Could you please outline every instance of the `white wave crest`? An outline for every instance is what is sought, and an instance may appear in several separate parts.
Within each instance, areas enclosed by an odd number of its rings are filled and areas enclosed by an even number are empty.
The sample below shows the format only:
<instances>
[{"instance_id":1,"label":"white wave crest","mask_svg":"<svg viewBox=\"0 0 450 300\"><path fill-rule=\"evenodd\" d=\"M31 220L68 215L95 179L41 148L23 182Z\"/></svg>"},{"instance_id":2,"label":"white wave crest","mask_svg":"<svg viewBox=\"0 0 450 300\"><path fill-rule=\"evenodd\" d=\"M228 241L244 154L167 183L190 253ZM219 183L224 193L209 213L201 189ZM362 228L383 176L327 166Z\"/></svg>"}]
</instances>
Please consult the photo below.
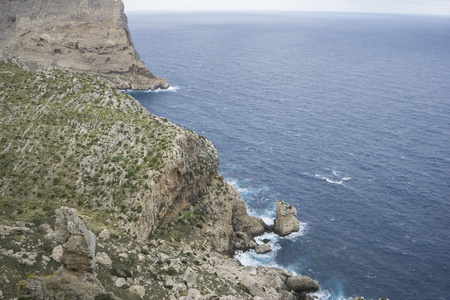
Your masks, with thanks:
<instances>
[{"instance_id":1,"label":"white wave crest","mask_svg":"<svg viewBox=\"0 0 450 300\"><path fill-rule=\"evenodd\" d=\"M330 178L326 176L322 175L316 173L314 176L315 178L327 181L328 183L342 185L344 184L344 182L352 179L351 177L347 176L340 178ZM339 177L337 175L333 174L335 177ZM334 174L334 171L333 172Z\"/></svg>"},{"instance_id":2,"label":"white wave crest","mask_svg":"<svg viewBox=\"0 0 450 300\"><path fill-rule=\"evenodd\" d=\"M315 293L310 294L314 299L323 300L350 300L354 299L352 297L348 297L332 295L328 290L326 290L321 289Z\"/></svg>"}]
</instances>

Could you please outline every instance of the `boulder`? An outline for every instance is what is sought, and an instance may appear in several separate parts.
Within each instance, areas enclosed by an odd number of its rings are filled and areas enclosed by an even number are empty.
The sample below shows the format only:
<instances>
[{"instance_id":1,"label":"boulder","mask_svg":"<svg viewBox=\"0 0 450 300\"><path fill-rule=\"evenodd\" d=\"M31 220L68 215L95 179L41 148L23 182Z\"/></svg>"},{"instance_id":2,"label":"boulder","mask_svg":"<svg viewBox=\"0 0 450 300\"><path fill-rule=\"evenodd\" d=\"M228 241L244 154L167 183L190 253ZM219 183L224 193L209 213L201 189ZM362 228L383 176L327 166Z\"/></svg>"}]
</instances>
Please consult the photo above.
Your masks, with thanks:
<instances>
[{"instance_id":1,"label":"boulder","mask_svg":"<svg viewBox=\"0 0 450 300\"><path fill-rule=\"evenodd\" d=\"M99 239L103 240L107 240L109 239L111 235L111 231L108 229L104 229L103 232L102 230L98 236Z\"/></svg>"},{"instance_id":2,"label":"boulder","mask_svg":"<svg viewBox=\"0 0 450 300\"><path fill-rule=\"evenodd\" d=\"M249 275L244 275L244 276L240 284L240 287L244 290L246 289L250 294L254 296L258 295L259 292L261 288L261 286L258 279L260 279L258 277Z\"/></svg>"},{"instance_id":3,"label":"boulder","mask_svg":"<svg viewBox=\"0 0 450 300\"><path fill-rule=\"evenodd\" d=\"M265 244L263 245L257 245L255 248L256 253L261 254L267 253L272 251L271 246L269 244Z\"/></svg>"},{"instance_id":4,"label":"boulder","mask_svg":"<svg viewBox=\"0 0 450 300\"><path fill-rule=\"evenodd\" d=\"M65 207L61 207L60 209L56 209L56 218L55 227L56 241L62 244L63 252L62 262L65 268L69 270L93 272L95 269L95 260L96 238L95 234L92 231L88 230L82 220L78 218L76 209Z\"/></svg>"},{"instance_id":5,"label":"boulder","mask_svg":"<svg viewBox=\"0 0 450 300\"><path fill-rule=\"evenodd\" d=\"M99 254L98 252L95 258L97 262L98 263L103 265L107 267L111 267L112 265L112 261L108 255L104 252L100 252Z\"/></svg>"},{"instance_id":6,"label":"boulder","mask_svg":"<svg viewBox=\"0 0 450 300\"><path fill-rule=\"evenodd\" d=\"M142 299L145 296L146 292L144 287L139 285L134 285L129 288L130 293L136 294L140 296Z\"/></svg>"},{"instance_id":7,"label":"boulder","mask_svg":"<svg viewBox=\"0 0 450 300\"><path fill-rule=\"evenodd\" d=\"M105 290L96 277L95 271L95 255L96 239L95 235L92 231L88 230L82 220L78 218L76 210L64 206L55 211L56 215L55 230L55 238L61 245L55 248L52 253L52 257L63 264L54 275L45 277L31 277L25 281L21 281L19 285L19 296L29 299L79 299L92 300L98 295L105 293Z\"/></svg>"},{"instance_id":8,"label":"boulder","mask_svg":"<svg viewBox=\"0 0 450 300\"><path fill-rule=\"evenodd\" d=\"M184 279L187 283L188 287L190 287L194 286L197 282L197 274L191 269L193 268L188 267L186 270L184 275L183 276L183 281Z\"/></svg>"},{"instance_id":9,"label":"boulder","mask_svg":"<svg viewBox=\"0 0 450 300\"><path fill-rule=\"evenodd\" d=\"M274 232L282 236L286 236L293 232L296 232L300 230L300 221L296 218L297 212L296 208L283 202L283 201L279 200L276 204L276 218L274 222Z\"/></svg>"},{"instance_id":10,"label":"boulder","mask_svg":"<svg viewBox=\"0 0 450 300\"><path fill-rule=\"evenodd\" d=\"M127 281L123 278L119 277L120 278L117 278L115 282L115 286L120 288L121 287L125 285L127 285Z\"/></svg>"},{"instance_id":11,"label":"boulder","mask_svg":"<svg viewBox=\"0 0 450 300\"><path fill-rule=\"evenodd\" d=\"M62 245L60 245L53 248L52 253L52 257L55 261L60 262L62 262L63 258L63 249Z\"/></svg>"},{"instance_id":12,"label":"boulder","mask_svg":"<svg viewBox=\"0 0 450 300\"><path fill-rule=\"evenodd\" d=\"M320 288L319 283L316 281L306 276L302 276L298 275L299 276L294 276L289 278L286 282L287 286L292 290L298 293L308 293L317 292Z\"/></svg>"}]
</instances>

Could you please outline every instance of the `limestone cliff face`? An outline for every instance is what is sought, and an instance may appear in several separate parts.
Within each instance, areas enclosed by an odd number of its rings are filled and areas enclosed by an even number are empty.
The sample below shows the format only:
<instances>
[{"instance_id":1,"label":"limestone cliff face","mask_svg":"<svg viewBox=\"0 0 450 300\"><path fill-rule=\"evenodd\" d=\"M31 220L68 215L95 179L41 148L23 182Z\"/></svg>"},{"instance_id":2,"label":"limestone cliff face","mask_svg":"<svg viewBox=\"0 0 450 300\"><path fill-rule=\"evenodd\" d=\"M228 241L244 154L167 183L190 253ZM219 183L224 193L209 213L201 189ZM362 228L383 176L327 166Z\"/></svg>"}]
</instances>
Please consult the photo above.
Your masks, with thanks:
<instances>
[{"instance_id":1,"label":"limestone cliff face","mask_svg":"<svg viewBox=\"0 0 450 300\"><path fill-rule=\"evenodd\" d=\"M244 202L235 188L228 184L217 171L219 163L216 148L206 138L151 114L132 97L88 75L59 70L33 71L24 70L16 59L12 61L0 52L0 210L0 227L2 264L0 270L9 276L0 278L0 288L7 298L14 298L18 285L20 295L34 299L115 299L111 292L123 299L219 299L222 295L226 299L311 299L306 293L317 290L319 285L308 278L292 278L293 273L281 269L242 267L228 257L232 252L256 247L255 236L272 229L260 219L248 215ZM19 274L37 274L43 275L18 282ZM55 232L49 224L53 222L56 208ZM96 243L94 232L98 233L100 243Z\"/></svg>"},{"instance_id":2,"label":"limestone cliff face","mask_svg":"<svg viewBox=\"0 0 450 300\"><path fill-rule=\"evenodd\" d=\"M219 161L215 146L204 137L151 114L133 98L89 76L57 70L42 72L30 72L13 65L0 62L0 99L2 106L0 113L0 196L19 200L26 198L57 207L62 203L80 208L86 207L97 212L98 222L112 220L119 230L144 241L157 227L168 225L182 210L199 210L218 219L217 225L211 237L214 248L223 253L229 253L236 249L246 249L257 245L251 242L253 237L264 232L264 223L259 219L247 215L245 204L236 191L217 172Z\"/></svg>"},{"instance_id":3,"label":"limestone cliff face","mask_svg":"<svg viewBox=\"0 0 450 300\"><path fill-rule=\"evenodd\" d=\"M167 88L168 84L165 80L154 76L141 60L134 47L129 30L122 0L25 0L21 1L7 0L0 0L0 49L9 54L19 57L24 64L33 71L45 68L56 68L73 70L87 73L97 76L121 89L152 90L159 88Z\"/></svg>"}]
</instances>

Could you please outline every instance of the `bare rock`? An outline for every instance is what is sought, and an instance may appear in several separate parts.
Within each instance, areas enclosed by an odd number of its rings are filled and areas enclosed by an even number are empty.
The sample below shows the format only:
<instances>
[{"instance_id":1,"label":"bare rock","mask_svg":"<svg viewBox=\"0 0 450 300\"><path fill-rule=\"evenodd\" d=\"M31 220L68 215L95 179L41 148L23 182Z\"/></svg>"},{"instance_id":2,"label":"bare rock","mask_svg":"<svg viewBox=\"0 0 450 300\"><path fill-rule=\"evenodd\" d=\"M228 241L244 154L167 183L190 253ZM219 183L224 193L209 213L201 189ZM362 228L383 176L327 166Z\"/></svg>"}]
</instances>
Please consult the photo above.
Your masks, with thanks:
<instances>
[{"instance_id":1,"label":"bare rock","mask_svg":"<svg viewBox=\"0 0 450 300\"><path fill-rule=\"evenodd\" d=\"M104 252L98 252L95 258L97 263L101 264L107 267L111 267L112 265L112 261L108 255Z\"/></svg>"},{"instance_id":2,"label":"bare rock","mask_svg":"<svg viewBox=\"0 0 450 300\"><path fill-rule=\"evenodd\" d=\"M95 252L96 238L92 231L88 230L82 220L78 218L76 210L64 206L56 210L56 217L55 230L56 240L62 244L60 248L56 247L51 255L63 264L54 275L46 277L32 277L24 281L19 284L19 295L25 298L38 299L80 299L93 300L95 296L103 293L106 291L96 277L95 271Z\"/></svg>"},{"instance_id":3,"label":"bare rock","mask_svg":"<svg viewBox=\"0 0 450 300\"><path fill-rule=\"evenodd\" d=\"M197 282L197 273L194 272L192 268L188 267L186 270L184 275L183 276L183 281L184 279L187 283L188 287L190 287L195 286L195 285Z\"/></svg>"},{"instance_id":4,"label":"bare rock","mask_svg":"<svg viewBox=\"0 0 450 300\"><path fill-rule=\"evenodd\" d=\"M142 299L145 296L146 292L144 287L139 285L134 285L129 288L130 293L136 294L140 296Z\"/></svg>"},{"instance_id":5,"label":"bare rock","mask_svg":"<svg viewBox=\"0 0 450 300\"><path fill-rule=\"evenodd\" d=\"M233 208L233 227L236 232L245 232L249 237L253 237L261 235L265 232L265 223L259 218L252 216L247 215L247 209L245 203L242 201L235 201Z\"/></svg>"},{"instance_id":6,"label":"bare rock","mask_svg":"<svg viewBox=\"0 0 450 300\"><path fill-rule=\"evenodd\" d=\"M261 254L267 253L272 251L271 246L269 244L265 244L263 245L259 245L255 247L255 249L256 253Z\"/></svg>"},{"instance_id":7,"label":"bare rock","mask_svg":"<svg viewBox=\"0 0 450 300\"><path fill-rule=\"evenodd\" d=\"M299 276L294 276L289 278L286 283L289 288L294 291L298 293L308 293L317 292L320 288L319 283L316 281L306 276L302 276L298 275Z\"/></svg>"},{"instance_id":8,"label":"bare rock","mask_svg":"<svg viewBox=\"0 0 450 300\"><path fill-rule=\"evenodd\" d=\"M276 218L274 224L274 232L282 236L286 236L293 232L296 232L300 230L300 221L296 218L297 212L296 208L283 202L283 201L279 200L276 204Z\"/></svg>"},{"instance_id":9,"label":"bare rock","mask_svg":"<svg viewBox=\"0 0 450 300\"><path fill-rule=\"evenodd\" d=\"M117 278L115 282L115 286L120 288L121 287L125 285L127 285L127 281L123 278L119 277L121 278Z\"/></svg>"},{"instance_id":10,"label":"bare rock","mask_svg":"<svg viewBox=\"0 0 450 300\"><path fill-rule=\"evenodd\" d=\"M19 57L24 64L31 70L40 70L46 68L57 68L78 71L97 76L121 89L134 89L145 90L169 87L166 81L153 75L140 58L134 47L127 21L122 0L111 1L107 0L86 1L82 0L52 0L48 1L0 1L0 49L9 54Z\"/></svg>"},{"instance_id":11,"label":"bare rock","mask_svg":"<svg viewBox=\"0 0 450 300\"><path fill-rule=\"evenodd\" d=\"M96 237L92 231L88 230L82 220L78 218L76 210L66 207L62 207L55 211L56 215L55 229L56 239L59 243L62 243L63 251L62 263L68 270L84 271L93 272L95 269L95 259Z\"/></svg>"},{"instance_id":12,"label":"bare rock","mask_svg":"<svg viewBox=\"0 0 450 300\"><path fill-rule=\"evenodd\" d=\"M0 235L5 236L13 234L21 233L19 234L28 233L33 233L33 230L24 226L14 226L0 225Z\"/></svg>"},{"instance_id":13,"label":"bare rock","mask_svg":"<svg viewBox=\"0 0 450 300\"><path fill-rule=\"evenodd\" d=\"M245 275L242 280L241 283L241 285L247 289L251 295L256 296L257 296L261 289L261 286L258 280L258 277L253 276L249 275Z\"/></svg>"},{"instance_id":14,"label":"bare rock","mask_svg":"<svg viewBox=\"0 0 450 300\"><path fill-rule=\"evenodd\" d=\"M38 229L44 231L45 233L45 237L49 239L51 239L55 238L55 233L51 226L48 224L44 223L39 226Z\"/></svg>"},{"instance_id":15,"label":"bare rock","mask_svg":"<svg viewBox=\"0 0 450 300\"><path fill-rule=\"evenodd\" d=\"M52 257L55 261L60 262L62 262L63 258L63 249L62 245L60 245L53 248L52 253Z\"/></svg>"},{"instance_id":16,"label":"bare rock","mask_svg":"<svg viewBox=\"0 0 450 300\"><path fill-rule=\"evenodd\" d=\"M107 240L109 239L111 235L111 231L109 229L106 229L102 230L98 236L99 239L103 240Z\"/></svg>"}]
</instances>

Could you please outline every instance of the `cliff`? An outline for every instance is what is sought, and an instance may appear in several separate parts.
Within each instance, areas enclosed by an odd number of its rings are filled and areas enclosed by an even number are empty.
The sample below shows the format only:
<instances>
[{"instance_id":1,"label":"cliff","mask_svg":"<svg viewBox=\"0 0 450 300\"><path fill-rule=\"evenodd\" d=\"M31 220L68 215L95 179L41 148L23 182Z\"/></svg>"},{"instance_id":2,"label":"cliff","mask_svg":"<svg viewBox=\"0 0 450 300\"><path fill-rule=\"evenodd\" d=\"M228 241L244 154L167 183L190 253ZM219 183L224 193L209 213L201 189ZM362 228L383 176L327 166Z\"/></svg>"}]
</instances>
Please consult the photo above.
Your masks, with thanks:
<instances>
[{"instance_id":1,"label":"cliff","mask_svg":"<svg viewBox=\"0 0 450 300\"><path fill-rule=\"evenodd\" d=\"M0 210L0 226L2 274L0 281L0 291L8 298L15 297L17 283L23 296L44 295L52 289L53 295L64 295L72 299L92 299L96 294L83 298L73 285L96 293L111 292L124 299L208 299L219 296L243 299L259 296L265 299L305 299L307 291L288 284L288 279L297 277L288 271L279 269L242 267L230 257L235 250L255 248L257 244L254 237L272 229L260 219L248 215L245 204L237 192L217 171L219 162L214 145L204 137L151 114L132 97L89 75L60 70L28 71L20 67L20 63L0 54ZM76 208L89 230L79 221L60 221L55 214L62 205ZM61 232L84 232L85 238L60 238L61 226L76 223L79 230L65 229ZM95 253L95 240L89 229L101 240ZM65 253L71 253L75 258L64 258ZM53 232L52 225L56 216L57 221ZM85 250L77 247L87 244ZM96 261L91 261L94 251ZM70 209L73 220L76 215Z\"/></svg>"},{"instance_id":2,"label":"cliff","mask_svg":"<svg viewBox=\"0 0 450 300\"><path fill-rule=\"evenodd\" d=\"M21 1L9 0L0 0L0 49L9 54L19 57L24 64L31 70L41 70L45 68L54 68L84 72L96 76L109 83L121 89L152 90L169 86L166 81L153 75L141 60L134 47L128 26L122 0L25 0Z\"/></svg>"}]
</instances>

